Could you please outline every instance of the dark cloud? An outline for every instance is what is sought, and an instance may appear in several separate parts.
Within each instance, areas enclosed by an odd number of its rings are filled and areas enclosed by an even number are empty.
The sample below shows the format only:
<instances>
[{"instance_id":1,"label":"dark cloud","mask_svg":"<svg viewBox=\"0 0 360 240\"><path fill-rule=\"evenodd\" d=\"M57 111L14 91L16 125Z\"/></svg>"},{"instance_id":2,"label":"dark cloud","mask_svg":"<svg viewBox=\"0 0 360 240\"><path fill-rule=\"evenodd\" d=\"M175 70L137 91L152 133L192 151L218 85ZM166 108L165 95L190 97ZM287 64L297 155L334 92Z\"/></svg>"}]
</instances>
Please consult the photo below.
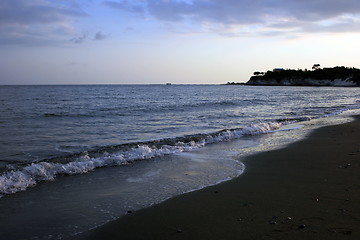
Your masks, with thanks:
<instances>
[{"instance_id":1,"label":"dark cloud","mask_svg":"<svg viewBox=\"0 0 360 240\"><path fill-rule=\"evenodd\" d=\"M103 40L107 38L107 35L104 34L100 32L98 32L94 35L93 40Z\"/></svg>"},{"instance_id":2,"label":"dark cloud","mask_svg":"<svg viewBox=\"0 0 360 240\"><path fill-rule=\"evenodd\" d=\"M78 18L87 16L87 14L77 5L72 1L69 0L59 1L56 4L47 0L35 0L31 1L27 0L1 0L0 5L0 44L27 44L31 45L36 44L54 43L60 41L64 36L74 34L74 30L72 26L73 21Z\"/></svg>"},{"instance_id":3,"label":"dark cloud","mask_svg":"<svg viewBox=\"0 0 360 240\"><path fill-rule=\"evenodd\" d=\"M120 2L114 1L104 1L103 3L108 6L119 10L129 11L130 12L143 14L144 12L144 6L141 5L135 1L130 1L125 0ZM135 2L135 5L134 3Z\"/></svg>"},{"instance_id":4,"label":"dark cloud","mask_svg":"<svg viewBox=\"0 0 360 240\"><path fill-rule=\"evenodd\" d=\"M97 32L92 36L88 34L83 34L77 37L70 39L70 42L77 44L85 43L86 41L91 40L98 41L103 40L107 38L107 35L104 34L100 32Z\"/></svg>"},{"instance_id":5,"label":"dark cloud","mask_svg":"<svg viewBox=\"0 0 360 240\"><path fill-rule=\"evenodd\" d=\"M353 16L356 18L360 11L360 5L358 0L345 0L341 1L335 0L147 0L121 1L117 1L106 1L105 4L110 7L123 11L135 13L141 13L167 23L188 21L199 24L209 24L226 26L229 28L236 25L240 28L243 27L256 26L259 30L259 26L264 29L272 28L276 28L276 32L288 29L306 32L308 30L312 32L317 30L322 31L343 31L341 26L345 27L346 31L360 31L354 24L338 23L339 19L344 16ZM320 23L323 21L332 21L332 24L325 26Z\"/></svg>"},{"instance_id":6,"label":"dark cloud","mask_svg":"<svg viewBox=\"0 0 360 240\"><path fill-rule=\"evenodd\" d=\"M188 18L200 22L212 22L226 24L241 24L256 23L261 21L261 15L254 13L262 8L264 12L267 7L259 3L259 1L249 0L236 1L232 0L225 0L221 1L211 0L201 0L192 2L176 1L148 1L147 7L149 14L161 20L170 21L179 21Z\"/></svg>"},{"instance_id":7,"label":"dark cloud","mask_svg":"<svg viewBox=\"0 0 360 240\"><path fill-rule=\"evenodd\" d=\"M81 35L81 36L70 39L71 42L78 44L83 43L87 40L88 36L87 34L85 34Z\"/></svg>"},{"instance_id":8,"label":"dark cloud","mask_svg":"<svg viewBox=\"0 0 360 240\"><path fill-rule=\"evenodd\" d=\"M325 20L338 17L347 14L356 14L360 13L360 3L356 0L345 0L341 1L335 0L293 0L287 1L283 0L282 5L284 12L287 16L293 17L299 20L304 21L318 21Z\"/></svg>"},{"instance_id":9,"label":"dark cloud","mask_svg":"<svg viewBox=\"0 0 360 240\"><path fill-rule=\"evenodd\" d=\"M46 24L60 22L67 20L74 17L82 17L87 15L79 8L71 8L61 5L57 5L51 4L46 1L39 1L17 0L2 0L0 4L0 24L14 24L27 25L35 23L42 24Z\"/></svg>"}]
</instances>

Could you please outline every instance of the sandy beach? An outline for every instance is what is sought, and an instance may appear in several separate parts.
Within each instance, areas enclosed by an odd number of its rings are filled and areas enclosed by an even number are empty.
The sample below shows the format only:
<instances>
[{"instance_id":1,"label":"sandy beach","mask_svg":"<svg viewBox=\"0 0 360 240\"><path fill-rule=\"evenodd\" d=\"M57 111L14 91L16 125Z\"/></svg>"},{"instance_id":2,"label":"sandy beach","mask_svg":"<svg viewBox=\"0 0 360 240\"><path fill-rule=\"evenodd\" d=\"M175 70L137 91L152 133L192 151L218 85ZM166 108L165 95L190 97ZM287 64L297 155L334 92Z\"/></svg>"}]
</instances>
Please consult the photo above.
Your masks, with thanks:
<instances>
[{"instance_id":1,"label":"sandy beach","mask_svg":"<svg viewBox=\"0 0 360 240\"><path fill-rule=\"evenodd\" d=\"M173 198L153 207L130 213L118 220L101 227L74 237L74 239L205 239L347 239L360 239L360 177L359 173L360 147L360 117L356 117L355 121L346 124L326 127L316 130L306 139L288 146L282 149L263 153L247 157L244 161L246 168L245 173L239 177L227 182Z\"/></svg>"}]
</instances>

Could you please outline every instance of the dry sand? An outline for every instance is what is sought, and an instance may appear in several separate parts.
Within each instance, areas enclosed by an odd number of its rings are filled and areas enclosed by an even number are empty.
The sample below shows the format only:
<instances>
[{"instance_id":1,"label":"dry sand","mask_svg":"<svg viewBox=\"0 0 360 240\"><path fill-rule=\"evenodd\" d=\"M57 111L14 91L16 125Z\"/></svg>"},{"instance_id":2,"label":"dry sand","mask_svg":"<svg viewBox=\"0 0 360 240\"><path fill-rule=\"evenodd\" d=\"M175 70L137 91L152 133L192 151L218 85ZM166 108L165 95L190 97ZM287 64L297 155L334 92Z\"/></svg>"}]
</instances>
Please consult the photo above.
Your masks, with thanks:
<instances>
[{"instance_id":1,"label":"dry sand","mask_svg":"<svg viewBox=\"0 0 360 240\"><path fill-rule=\"evenodd\" d=\"M326 127L316 130L306 139L282 149L250 156L245 159L246 170L244 174L233 180L214 186L173 198L155 206L132 213L104 226L76 237L76 239L157 239L244 239L350 239L360 239L360 121L358 116L356 121L342 125Z\"/></svg>"}]
</instances>

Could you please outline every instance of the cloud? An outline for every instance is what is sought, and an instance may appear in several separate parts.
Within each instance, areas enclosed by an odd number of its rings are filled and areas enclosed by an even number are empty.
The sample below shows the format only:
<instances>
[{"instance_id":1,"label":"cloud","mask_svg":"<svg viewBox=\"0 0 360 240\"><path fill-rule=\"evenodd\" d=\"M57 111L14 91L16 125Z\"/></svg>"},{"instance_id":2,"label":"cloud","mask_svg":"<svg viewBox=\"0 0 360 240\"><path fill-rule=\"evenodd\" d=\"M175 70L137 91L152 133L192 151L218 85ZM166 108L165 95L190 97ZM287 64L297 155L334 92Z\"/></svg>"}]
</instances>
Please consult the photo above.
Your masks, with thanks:
<instances>
[{"instance_id":1,"label":"cloud","mask_svg":"<svg viewBox=\"0 0 360 240\"><path fill-rule=\"evenodd\" d=\"M63 65L66 67L74 67L84 66L88 65L85 63L74 61L69 61L71 62L67 62Z\"/></svg>"},{"instance_id":2,"label":"cloud","mask_svg":"<svg viewBox=\"0 0 360 240\"><path fill-rule=\"evenodd\" d=\"M107 38L107 35L104 34L100 32L98 32L94 35L93 40L100 41L98 40L103 40Z\"/></svg>"},{"instance_id":3,"label":"cloud","mask_svg":"<svg viewBox=\"0 0 360 240\"><path fill-rule=\"evenodd\" d=\"M70 42L77 44L85 43L87 40L91 40L98 41L106 39L108 36L100 32L96 32L98 33L93 34L93 36L92 36L88 34L83 34L77 37L72 38L71 37Z\"/></svg>"},{"instance_id":4,"label":"cloud","mask_svg":"<svg viewBox=\"0 0 360 240\"><path fill-rule=\"evenodd\" d=\"M26 0L1 0L0 5L0 44L41 44L58 42L66 38L63 36L69 36L75 33L76 31L73 26L73 22L78 18L86 17L87 15L81 8L72 1L59 1L56 5L53 1L43 0L34 0L30 1Z\"/></svg>"},{"instance_id":5,"label":"cloud","mask_svg":"<svg viewBox=\"0 0 360 240\"><path fill-rule=\"evenodd\" d=\"M140 14L143 14L145 10L144 7L135 0L131 1L131 4L129 1L125 0L120 2L112 1L104 1L103 3L109 7L116 9L121 10L127 11ZM135 5L134 3L135 1Z\"/></svg>"},{"instance_id":6,"label":"cloud","mask_svg":"<svg viewBox=\"0 0 360 240\"><path fill-rule=\"evenodd\" d=\"M27 25L35 23L41 24L45 24L61 22L68 20L73 17L86 16L86 14L80 9L76 8L72 8L60 5L54 5L47 1L43 1L37 0L33 1L23 0L2 0L0 4L0 21L1 25L6 24L12 24Z\"/></svg>"},{"instance_id":7,"label":"cloud","mask_svg":"<svg viewBox=\"0 0 360 240\"><path fill-rule=\"evenodd\" d=\"M301 33L308 32L343 32L344 30L348 32L359 32L359 28L353 22L359 22L360 16L360 5L358 0L345 0L341 1L335 0L145 0L123 1L105 1L104 3L109 7L119 10L136 14L141 13L146 16L156 19L167 24L189 23L194 24L206 31L210 30L228 34L231 32L234 35L247 33L251 32L256 33L279 33L288 31ZM328 26L322 23L328 21Z\"/></svg>"},{"instance_id":8,"label":"cloud","mask_svg":"<svg viewBox=\"0 0 360 240\"><path fill-rule=\"evenodd\" d=\"M83 43L87 40L88 36L87 34L83 34L83 35L70 39L70 43L71 42L78 44Z\"/></svg>"}]
</instances>

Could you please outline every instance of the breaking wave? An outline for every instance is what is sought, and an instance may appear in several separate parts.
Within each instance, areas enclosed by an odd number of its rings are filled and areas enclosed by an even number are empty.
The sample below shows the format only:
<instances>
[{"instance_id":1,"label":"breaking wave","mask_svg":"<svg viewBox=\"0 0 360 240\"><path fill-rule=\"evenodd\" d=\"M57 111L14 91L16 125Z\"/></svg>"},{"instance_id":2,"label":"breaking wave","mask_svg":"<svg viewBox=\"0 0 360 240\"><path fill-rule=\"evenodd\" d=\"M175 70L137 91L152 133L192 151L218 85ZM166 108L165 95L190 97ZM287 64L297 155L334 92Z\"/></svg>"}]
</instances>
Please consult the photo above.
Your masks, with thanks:
<instances>
[{"instance_id":1,"label":"breaking wave","mask_svg":"<svg viewBox=\"0 0 360 240\"><path fill-rule=\"evenodd\" d=\"M108 147L91 152L85 152L71 157L67 157L70 161L64 163L51 160L34 163L25 166L21 166L5 172L0 175L0 196L8 194L13 194L20 191L25 191L27 188L36 186L38 182L47 181L53 181L57 176L66 175L82 174L92 171L97 168L112 166L118 166L131 164L137 161L144 160L171 154L185 152L200 148L208 144L233 140L246 135L254 135L268 133L280 128L283 123L277 122L255 124L244 128L223 130L212 134L200 134L171 139L165 139L156 141Z\"/></svg>"}]
</instances>

